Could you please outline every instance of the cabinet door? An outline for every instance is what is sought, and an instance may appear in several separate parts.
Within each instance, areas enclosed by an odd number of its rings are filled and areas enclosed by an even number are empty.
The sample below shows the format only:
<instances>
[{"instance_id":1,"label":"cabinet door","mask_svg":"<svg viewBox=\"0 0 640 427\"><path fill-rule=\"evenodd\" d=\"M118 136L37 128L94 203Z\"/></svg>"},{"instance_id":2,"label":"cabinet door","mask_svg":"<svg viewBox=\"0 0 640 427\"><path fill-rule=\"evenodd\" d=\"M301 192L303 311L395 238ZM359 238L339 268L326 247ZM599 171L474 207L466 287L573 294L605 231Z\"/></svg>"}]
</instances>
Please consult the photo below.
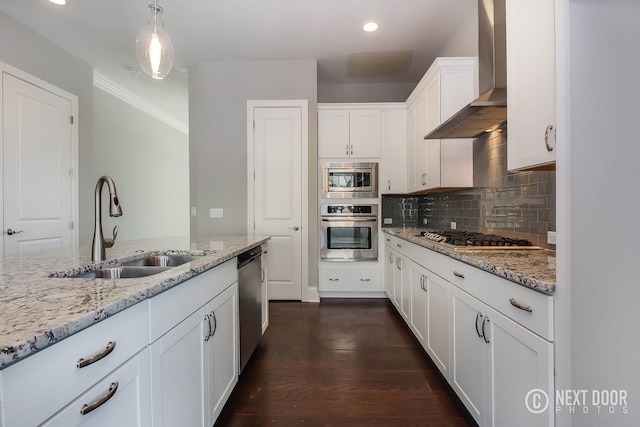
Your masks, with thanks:
<instances>
[{"instance_id":1,"label":"cabinet door","mask_svg":"<svg viewBox=\"0 0 640 427\"><path fill-rule=\"evenodd\" d=\"M343 110L318 110L318 158L349 157L350 147L350 138L349 111Z\"/></svg>"},{"instance_id":2,"label":"cabinet door","mask_svg":"<svg viewBox=\"0 0 640 427\"><path fill-rule=\"evenodd\" d=\"M207 317L210 310L205 306L194 313L160 338L150 346L151 364L151 388L153 423L154 427L195 426L205 426L205 404L204 400L205 380L205 337L209 334Z\"/></svg>"},{"instance_id":3,"label":"cabinet door","mask_svg":"<svg viewBox=\"0 0 640 427\"><path fill-rule=\"evenodd\" d=\"M427 273L425 286L427 290L426 295L426 312L427 316L426 323L425 349L440 370L444 377L448 379L450 375L450 294L449 290L451 286L449 282L431 272Z\"/></svg>"},{"instance_id":4,"label":"cabinet door","mask_svg":"<svg viewBox=\"0 0 640 427\"><path fill-rule=\"evenodd\" d=\"M205 408L207 408L207 426L212 426L216 420L238 380L239 367L238 306L238 286L236 282L215 298L208 306L212 327L211 336L206 343L205 377L207 381L205 397Z\"/></svg>"},{"instance_id":5,"label":"cabinet door","mask_svg":"<svg viewBox=\"0 0 640 427\"><path fill-rule=\"evenodd\" d=\"M535 389L542 389L553 399L553 344L527 330L494 310L490 310L485 332L492 348L487 382L490 407L487 411L487 425L496 426L549 427L553 425L553 401L545 413L535 414L526 409L525 400L528 392Z\"/></svg>"},{"instance_id":6,"label":"cabinet door","mask_svg":"<svg viewBox=\"0 0 640 427\"><path fill-rule=\"evenodd\" d=\"M452 351L452 362L450 384L456 393L480 427L486 426L487 388L486 377L487 359L490 355L490 348L482 336L482 322L486 313L486 306L481 302L455 287L451 287Z\"/></svg>"},{"instance_id":7,"label":"cabinet door","mask_svg":"<svg viewBox=\"0 0 640 427\"><path fill-rule=\"evenodd\" d=\"M427 141L423 139L427 132L427 104L428 100L425 92L418 100L416 104L415 115L415 128L414 143L413 158L410 160L414 162L414 174L413 181L414 187L410 191L419 191L427 188Z\"/></svg>"},{"instance_id":8,"label":"cabinet door","mask_svg":"<svg viewBox=\"0 0 640 427\"><path fill-rule=\"evenodd\" d=\"M349 114L350 157L357 158L365 158L380 157L382 150L382 135L381 110L352 110Z\"/></svg>"},{"instance_id":9,"label":"cabinet door","mask_svg":"<svg viewBox=\"0 0 640 427\"><path fill-rule=\"evenodd\" d=\"M406 137L406 111L382 111L383 143L384 151L382 159L382 176L380 180L380 186L381 194L403 194L407 192L407 172L406 167L407 163L406 152L407 148Z\"/></svg>"},{"instance_id":10,"label":"cabinet door","mask_svg":"<svg viewBox=\"0 0 640 427\"><path fill-rule=\"evenodd\" d=\"M388 297L394 303L394 293L395 261L395 254L393 250L389 246L385 246L385 290Z\"/></svg>"},{"instance_id":11,"label":"cabinet door","mask_svg":"<svg viewBox=\"0 0 640 427\"><path fill-rule=\"evenodd\" d=\"M98 427L127 426L136 427L151 426L150 390L149 373L149 354L147 348L132 358L47 421L41 426L52 427L61 427L84 426ZM96 407L84 415L80 412L87 405Z\"/></svg>"},{"instance_id":12,"label":"cabinet door","mask_svg":"<svg viewBox=\"0 0 640 427\"><path fill-rule=\"evenodd\" d=\"M407 154L407 161L406 165L407 173L407 188L409 192L416 191L420 179L416 180L418 173L416 169L415 153L417 140L416 137L416 114L417 104L413 103L408 105L407 116L406 134Z\"/></svg>"},{"instance_id":13,"label":"cabinet door","mask_svg":"<svg viewBox=\"0 0 640 427\"><path fill-rule=\"evenodd\" d=\"M410 304L411 294L411 269L410 260L399 252L396 257L397 268L395 277L396 291L396 298L398 298L401 316L405 319L405 322L410 323L410 312L411 308ZM400 288L398 291L398 284L400 284Z\"/></svg>"},{"instance_id":14,"label":"cabinet door","mask_svg":"<svg viewBox=\"0 0 640 427\"><path fill-rule=\"evenodd\" d=\"M394 275L394 295L393 302L399 312L403 315L402 304L403 285L402 280L402 272L404 259L401 255L396 252L394 255L395 264Z\"/></svg>"},{"instance_id":15,"label":"cabinet door","mask_svg":"<svg viewBox=\"0 0 640 427\"><path fill-rule=\"evenodd\" d=\"M268 285L268 247L266 244L262 246L263 251L261 258L261 262L262 274L261 278L262 298L262 333L264 334L269 324L269 314Z\"/></svg>"},{"instance_id":16,"label":"cabinet door","mask_svg":"<svg viewBox=\"0 0 640 427\"><path fill-rule=\"evenodd\" d=\"M509 170L525 169L555 162L555 150L549 151L545 142L545 133L548 126L555 126L556 121L555 74L555 63L554 0L506 0L507 57L507 87L508 128L507 157ZM548 132L550 148L555 146L555 130Z\"/></svg>"},{"instance_id":17,"label":"cabinet door","mask_svg":"<svg viewBox=\"0 0 640 427\"><path fill-rule=\"evenodd\" d=\"M409 289L410 297L410 307L409 314L410 320L409 324L410 328L423 347L425 346L427 321L427 307L426 303L427 299L427 271L413 261L407 261L407 267L411 270L409 275L410 281Z\"/></svg>"}]
</instances>

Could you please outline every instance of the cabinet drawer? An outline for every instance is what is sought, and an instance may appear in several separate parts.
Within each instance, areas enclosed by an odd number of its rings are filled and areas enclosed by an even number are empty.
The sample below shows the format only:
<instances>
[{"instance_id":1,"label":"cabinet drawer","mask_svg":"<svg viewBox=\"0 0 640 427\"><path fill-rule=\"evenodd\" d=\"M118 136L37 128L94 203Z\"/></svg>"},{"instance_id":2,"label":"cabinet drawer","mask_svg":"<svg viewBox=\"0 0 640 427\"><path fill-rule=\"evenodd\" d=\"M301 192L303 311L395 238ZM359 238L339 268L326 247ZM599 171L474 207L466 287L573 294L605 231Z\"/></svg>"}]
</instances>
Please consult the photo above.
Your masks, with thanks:
<instances>
[{"instance_id":1,"label":"cabinet drawer","mask_svg":"<svg viewBox=\"0 0 640 427\"><path fill-rule=\"evenodd\" d=\"M421 266L446 279L449 273L449 257L411 242L392 236L387 235L386 238L390 239L385 243Z\"/></svg>"},{"instance_id":2,"label":"cabinet drawer","mask_svg":"<svg viewBox=\"0 0 640 427\"><path fill-rule=\"evenodd\" d=\"M149 384L149 351L145 349L86 392L42 425L42 427L68 427L86 425L97 427L117 426L140 427L151 425L151 418ZM91 405L100 400L104 402L90 412L82 415L81 410L86 405Z\"/></svg>"},{"instance_id":3,"label":"cabinet drawer","mask_svg":"<svg viewBox=\"0 0 640 427\"><path fill-rule=\"evenodd\" d=\"M150 342L154 342L176 325L182 321L232 284L237 281L237 262L234 258L179 285L149 300L150 336Z\"/></svg>"},{"instance_id":4,"label":"cabinet drawer","mask_svg":"<svg viewBox=\"0 0 640 427\"><path fill-rule=\"evenodd\" d=\"M148 343L148 306L142 303L125 310L25 359L1 371L3 382L4 426L34 426L40 424L90 387L145 347ZM77 364L81 358L85 359L104 351L110 341L115 343L113 350L103 358L82 368L78 368Z\"/></svg>"},{"instance_id":5,"label":"cabinet drawer","mask_svg":"<svg viewBox=\"0 0 640 427\"><path fill-rule=\"evenodd\" d=\"M349 263L339 262L336 267L330 266L320 266L319 271L319 291L346 292L351 292L366 291L373 292L382 291L380 277L380 269L377 263L371 266L363 266L358 263Z\"/></svg>"},{"instance_id":6,"label":"cabinet drawer","mask_svg":"<svg viewBox=\"0 0 640 427\"><path fill-rule=\"evenodd\" d=\"M450 263L449 281L521 325L548 340L553 342L553 297L526 288L520 285L451 258Z\"/></svg>"}]
</instances>

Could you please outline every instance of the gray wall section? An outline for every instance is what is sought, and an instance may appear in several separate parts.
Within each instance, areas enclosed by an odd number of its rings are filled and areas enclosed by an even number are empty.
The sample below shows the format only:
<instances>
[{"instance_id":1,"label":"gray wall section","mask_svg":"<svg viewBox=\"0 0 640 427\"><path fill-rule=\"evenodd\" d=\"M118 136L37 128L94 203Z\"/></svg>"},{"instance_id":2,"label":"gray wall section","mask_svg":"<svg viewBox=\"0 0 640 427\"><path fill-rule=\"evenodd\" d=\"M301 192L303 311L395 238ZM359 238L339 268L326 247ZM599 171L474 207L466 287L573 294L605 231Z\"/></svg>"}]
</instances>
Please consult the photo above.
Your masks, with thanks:
<instances>
[{"instance_id":1,"label":"gray wall section","mask_svg":"<svg viewBox=\"0 0 640 427\"><path fill-rule=\"evenodd\" d=\"M569 273L571 278L572 376L572 389L599 390L627 390L628 413L615 406L613 415L605 405L597 415L595 407L590 405L588 415L578 409L571 417L574 426L640 426L640 371L638 359L640 344L637 322L640 287L638 283L638 237L640 233L638 218L638 195L640 146L638 142L638 101L640 97L640 87L638 83L640 26L636 23L640 13L640 2L629 0L572 0L570 4L571 33L570 88L571 127L569 183L570 189L570 208L567 224L570 228L569 255Z\"/></svg>"},{"instance_id":2,"label":"gray wall section","mask_svg":"<svg viewBox=\"0 0 640 427\"><path fill-rule=\"evenodd\" d=\"M197 217L191 217L191 233L203 235L226 235L247 232L247 100L271 100L304 99L309 100L309 157L308 161L309 181L309 271L308 286L317 286L317 116L317 65L315 60L293 60L289 61L214 61L198 63L190 69L189 81L190 137L190 182L191 206L197 207ZM212 208L224 208L223 219L211 219L208 211Z\"/></svg>"},{"instance_id":3,"label":"gray wall section","mask_svg":"<svg viewBox=\"0 0 640 427\"><path fill-rule=\"evenodd\" d=\"M189 236L189 136L99 89L94 88L94 144L95 160L90 179L94 186L100 175L110 175L115 181L124 216L117 218L109 218L106 205L107 189L103 188L103 225L105 236L110 236L114 225L120 225L118 240L128 240L166 236ZM83 221L83 233L92 235L93 221ZM88 193L91 199L94 193Z\"/></svg>"},{"instance_id":4,"label":"gray wall section","mask_svg":"<svg viewBox=\"0 0 640 427\"><path fill-rule=\"evenodd\" d=\"M78 120L79 171L79 212L80 244L91 243L91 235L87 235L84 230L93 225L93 186L95 182L88 178L93 175L92 166L94 157L92 124L93 116L93 71L91 66L19 23L4 13L0 12L0 61L4 62L36 77L78 96L79 115Z\"/></svg>"}]
</instances>

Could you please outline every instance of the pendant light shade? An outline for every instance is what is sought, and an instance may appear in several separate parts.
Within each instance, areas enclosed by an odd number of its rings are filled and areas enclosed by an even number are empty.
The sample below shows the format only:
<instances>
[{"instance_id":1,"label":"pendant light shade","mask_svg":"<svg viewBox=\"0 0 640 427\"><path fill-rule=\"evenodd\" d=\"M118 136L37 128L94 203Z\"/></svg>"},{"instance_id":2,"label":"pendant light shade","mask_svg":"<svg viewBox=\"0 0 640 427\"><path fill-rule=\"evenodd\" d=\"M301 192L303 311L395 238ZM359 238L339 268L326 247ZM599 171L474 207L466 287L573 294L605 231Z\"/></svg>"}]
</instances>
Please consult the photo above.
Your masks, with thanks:
<instances>
[{"instance_id":1,"label":"pendant light shade","mask_svg":"<svg viewBox=\"0 0 640 427\"><path fill-rule=\"evenodd\" d=\"M140 32L136 41L136 49L138 62L143 72L156 79L162 79L168 75L171 70L173 63L175 54L171 40L168 34L164 29L162 18L163 9L157 6L157 2L149 6L149 20Z\"/></svg>"}]
</instances>

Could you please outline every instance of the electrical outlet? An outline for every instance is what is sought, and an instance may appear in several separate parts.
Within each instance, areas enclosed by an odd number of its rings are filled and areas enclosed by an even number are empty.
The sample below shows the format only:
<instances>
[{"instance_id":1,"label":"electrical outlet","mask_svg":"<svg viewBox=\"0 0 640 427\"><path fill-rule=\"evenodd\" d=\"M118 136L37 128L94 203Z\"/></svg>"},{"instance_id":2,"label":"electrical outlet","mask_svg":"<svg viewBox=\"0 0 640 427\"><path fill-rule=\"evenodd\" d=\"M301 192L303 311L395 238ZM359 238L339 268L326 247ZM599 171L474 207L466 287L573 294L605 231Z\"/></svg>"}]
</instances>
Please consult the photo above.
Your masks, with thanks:
<instances>
[{"instance_id":1,"label":"electrical outlet","mask_svg":"<svg viewBox=\"0 0 640 427\"><path fill-rule=\"evenodd\" d=\"M384 224L387 225L393 224L393 219L391 218L384 218Z\"/></svg>"},{"instance_id":2,"label":"electrical outlet","mask_svg":"<svg viewBox=\"0 0 640 427\"><path fill-rule=\"evenodd\" d=\"M191 215L192 217L196 217L197 215L197 208L195 207L191 207Z\"/></svg>"},{"instance_id":3,"label":"electrical outlet","mask_svg":"<svg viewBox=\"0 0 640 427\"><path fill-rule=\"evenodd\" d=\"M210 218L223 218L223 209L221 208L211 208L210 211Z\"/></svg>"},{"instance_id":4,"label":"electrical outlet","mask_svg":"<svg viewBox=\"0 0 640 427\"><path fill-rule=\"evenodd\" d=\"M423 225L428 225L428 220L427 218L423 218Z\"/></svg>"},{"instance_id":5,"label":"electrical outlet","mask_svg":"<svg viewBox=\"0 0 640 427\"><path fill-rule=\"evenodd\" d=\"M456 230L457 226L456 222L451 221L453 222L450 223L450 227L452 230Z\"/></svg>"},{"instance_id":6,"label":"electrical outlet","mask_svg":"<svg viewBox=\"0 0 640 427\"><path fill-rule=\"evenodd\" d=\"M556 244L556 232L554 231L548 231L547 242L549 244Z\"/></svg>"}]
</instances>

